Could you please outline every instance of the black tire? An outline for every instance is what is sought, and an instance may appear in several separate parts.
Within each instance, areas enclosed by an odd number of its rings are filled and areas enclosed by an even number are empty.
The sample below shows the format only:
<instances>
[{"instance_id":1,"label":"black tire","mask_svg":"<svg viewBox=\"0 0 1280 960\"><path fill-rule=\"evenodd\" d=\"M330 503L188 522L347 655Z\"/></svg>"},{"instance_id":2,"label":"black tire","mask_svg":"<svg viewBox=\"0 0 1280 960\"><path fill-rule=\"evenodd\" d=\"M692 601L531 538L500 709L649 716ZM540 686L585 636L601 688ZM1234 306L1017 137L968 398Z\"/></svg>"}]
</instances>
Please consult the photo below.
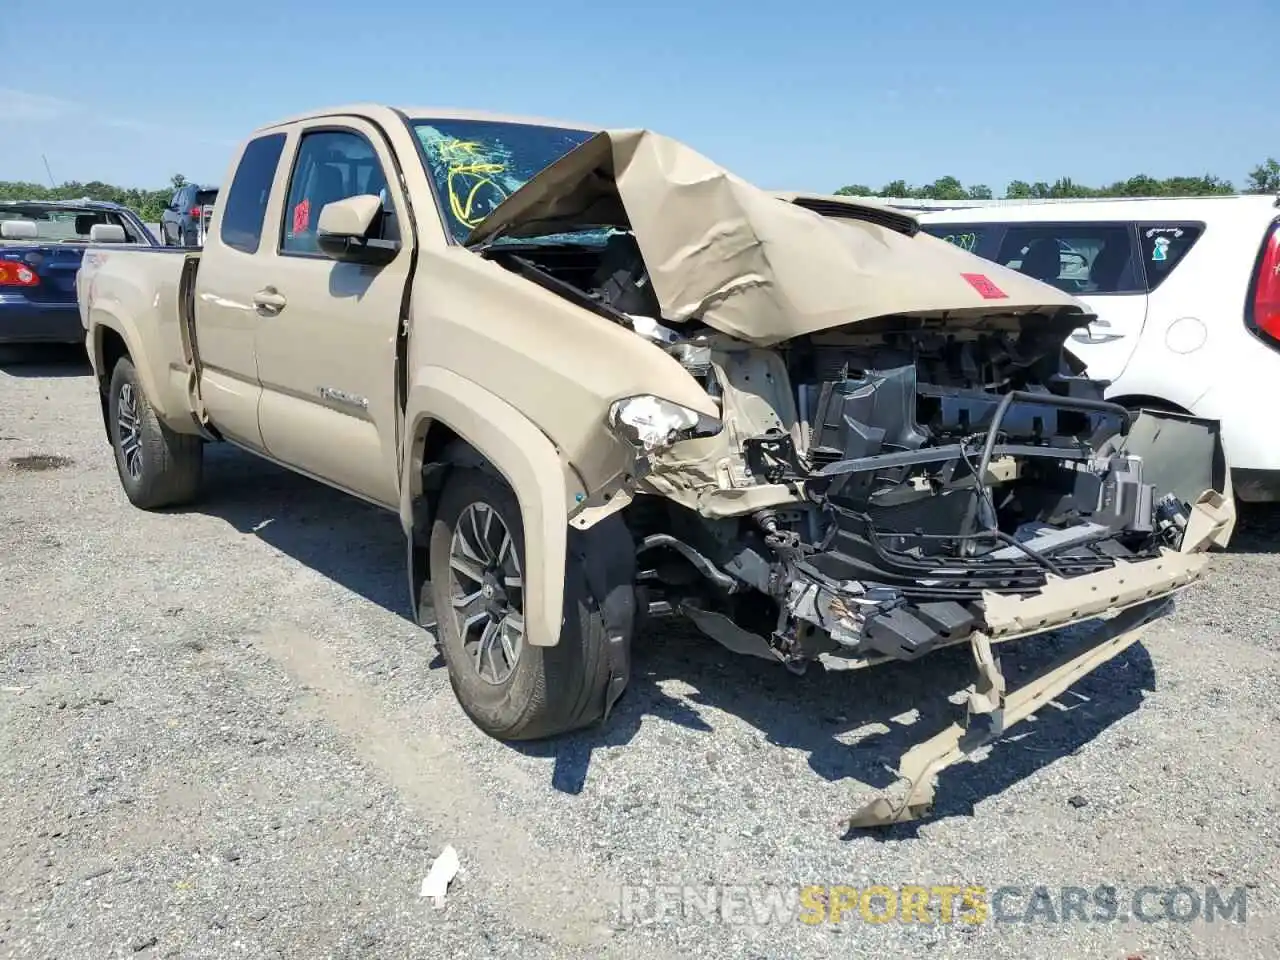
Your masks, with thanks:
<instances>
[{"instance_id":1,"label":"black tire","mask_svg":"<svg viewBox=\"0 0 1280 960\"><path fill-rule=\"evenodd\" d=\"M118 361L112 373L107 400L108 430L122 487L133 506L148 510L188 503L198 495L202 476L203 456L203 440L199 436L175 433L159 421L143 390L135 368L130 359L126 357Z\"/></svg>"},{"instance_id":2,"label":"black tire","mask_svg":"<svg viewBox=\"0 0 1280 960\"><path fill-rule=\"evenodd\" d=\"M452 601L455 590L465 594L477 582L457 572L450 563L456 529L482 513L471 510L477 503L495 514L509 532L518 566L515 573L524 571L524 540L519 504L506 482L488 471L471 467L452 468L438 504L430 539L431 591L437 618L436 633L454 691L465 713L486 733L501 740L541 739L581 728L603 717L626 685L632 629L635 621L635 550L619 517L611 518L586 533L572 530L565 572L564 619L558 645L536 647L523 638L513 667L505 679L485 678L464 641ZM512 591L509 597L523 618L523 596ZM498 530L490 540L500 542L502 534Z\"/></svg>"}]
</instances>

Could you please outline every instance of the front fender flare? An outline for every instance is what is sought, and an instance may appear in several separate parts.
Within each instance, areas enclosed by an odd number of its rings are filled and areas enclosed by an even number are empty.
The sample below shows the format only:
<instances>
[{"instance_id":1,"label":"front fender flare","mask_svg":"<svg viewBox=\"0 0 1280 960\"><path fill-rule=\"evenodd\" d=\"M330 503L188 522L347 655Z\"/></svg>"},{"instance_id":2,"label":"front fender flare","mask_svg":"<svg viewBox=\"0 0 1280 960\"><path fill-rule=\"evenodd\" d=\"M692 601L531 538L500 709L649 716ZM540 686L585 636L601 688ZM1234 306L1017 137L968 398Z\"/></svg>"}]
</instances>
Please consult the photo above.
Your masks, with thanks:
<instances>
[{"instance_id":1,"label":"front fender flare","mask_svg":"<svg viewBox=\"0 0 1280 960\"><path fill-rule=\"evenodd\" d=\"M562 627L569 505L585 493L553 443L536 425L508 403L472 381L439 366L417 370L406 395L407 455L403 457L400 514L407 537L414 537L414 500L421 495L422 441L432 422L444 424L481 454L506 480L520 504L525 544L524 564L526 636L533 646L556 646Z\"/></svg>"}]
</instances>

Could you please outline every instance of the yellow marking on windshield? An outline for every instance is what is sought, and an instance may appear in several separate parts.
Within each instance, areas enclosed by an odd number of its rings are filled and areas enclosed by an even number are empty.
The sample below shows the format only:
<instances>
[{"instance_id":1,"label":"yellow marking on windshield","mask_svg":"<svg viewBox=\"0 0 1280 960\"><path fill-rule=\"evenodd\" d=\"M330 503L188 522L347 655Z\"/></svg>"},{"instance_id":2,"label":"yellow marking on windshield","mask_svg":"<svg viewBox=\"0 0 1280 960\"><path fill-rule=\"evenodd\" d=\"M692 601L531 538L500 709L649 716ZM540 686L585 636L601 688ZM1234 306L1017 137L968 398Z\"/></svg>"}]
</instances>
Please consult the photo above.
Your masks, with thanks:
<instances>
[{"instance_id":1,"label":"yellow marking on windshield","mask_svg":"<svg viewBox=\"0 0 1280 960\"><path fill-rule=\"evenodd\" d=\"M505 172L507 165L495 162L483 154L483 145L478 142L453 140L444 142L440 147L440 156L447 166L447 187L451 212L460 223L469 228L474 228L484 219L484 215L477 215L474 210L477 195L486 187L498 192L500 200L507 198L508 192L492 178Z\"/></svg>"}]
</instances>

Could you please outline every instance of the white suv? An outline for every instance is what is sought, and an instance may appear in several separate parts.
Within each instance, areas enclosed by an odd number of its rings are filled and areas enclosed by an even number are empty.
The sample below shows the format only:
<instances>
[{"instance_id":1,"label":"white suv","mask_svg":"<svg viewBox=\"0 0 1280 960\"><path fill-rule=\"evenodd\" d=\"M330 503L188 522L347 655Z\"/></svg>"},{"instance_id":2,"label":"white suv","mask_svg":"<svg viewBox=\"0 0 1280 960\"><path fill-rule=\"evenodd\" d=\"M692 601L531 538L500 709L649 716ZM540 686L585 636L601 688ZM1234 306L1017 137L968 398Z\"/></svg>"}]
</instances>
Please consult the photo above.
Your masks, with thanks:
<instances>
[{"instance_id":1,"label":"white suv","mask_svg":"<svg viewBox=\"0 0 1280 960\"><path fill-rule=\"evenodd\" d=\"M1280 200L1270 196L1065 201L972 207L919 214L922 229L986 258L1014 268L1077 296L1097 314L1097 321L1073 334L1067 348L1084 363L1090 377L1111 381L1105 396L1132 407L1158 407L1219 420L1235 493L1243 501L1280 501L1280 440L1275 411L1280 408Z\"/></svg>"}]
</instances>

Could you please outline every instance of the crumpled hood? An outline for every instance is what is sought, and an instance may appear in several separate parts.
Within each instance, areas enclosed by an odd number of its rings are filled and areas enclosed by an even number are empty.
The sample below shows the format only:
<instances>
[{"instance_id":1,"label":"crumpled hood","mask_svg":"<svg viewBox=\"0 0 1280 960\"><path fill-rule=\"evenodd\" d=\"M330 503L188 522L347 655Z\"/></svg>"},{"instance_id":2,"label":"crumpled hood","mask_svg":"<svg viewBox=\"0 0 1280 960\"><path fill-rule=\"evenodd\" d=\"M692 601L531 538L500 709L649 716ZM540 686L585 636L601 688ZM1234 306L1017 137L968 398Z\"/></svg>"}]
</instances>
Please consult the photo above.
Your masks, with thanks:
<instances>
[{"instance_id":1,"label":"crumpled hood","mask_svg":"<svg viewBox=\"0 0 1280 960\"><path fill-rule=\"evenodd\" d=\"M816 331L896 314L982 313L993 314L1087 312L1083 304L1055 288L968 253L941 240L889 220L879 223L825 215L751 185L678 141L644 130L604 130L550 165L499 205L468 237L468 247L499 237L530 237L568 230L631 226L667 322L695 320L743 340L765 345Z\"/></svg>"}]
</instances>

